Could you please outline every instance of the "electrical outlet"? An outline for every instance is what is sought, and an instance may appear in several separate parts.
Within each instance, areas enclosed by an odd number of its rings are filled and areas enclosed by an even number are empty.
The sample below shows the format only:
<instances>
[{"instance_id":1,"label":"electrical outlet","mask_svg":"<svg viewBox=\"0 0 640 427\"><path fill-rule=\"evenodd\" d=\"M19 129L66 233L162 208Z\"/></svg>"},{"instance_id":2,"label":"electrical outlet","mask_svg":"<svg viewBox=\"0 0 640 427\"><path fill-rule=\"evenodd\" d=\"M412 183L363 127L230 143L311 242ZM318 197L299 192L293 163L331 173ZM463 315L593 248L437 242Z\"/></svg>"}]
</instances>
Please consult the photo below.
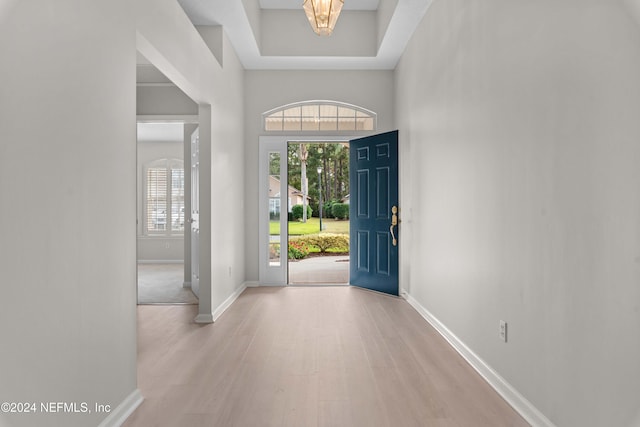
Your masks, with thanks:
<instances>
[{"instance_id":1,"label":"electrical outlet","mask_svg":"<svg viewBox=\"0 0 640 427\"><path fill-rule=\"evenodd\" d=\"M499 336L506 344L507 340L507 322L503 320L500 320L499 327Z\"/></svg>"}]
</instances>

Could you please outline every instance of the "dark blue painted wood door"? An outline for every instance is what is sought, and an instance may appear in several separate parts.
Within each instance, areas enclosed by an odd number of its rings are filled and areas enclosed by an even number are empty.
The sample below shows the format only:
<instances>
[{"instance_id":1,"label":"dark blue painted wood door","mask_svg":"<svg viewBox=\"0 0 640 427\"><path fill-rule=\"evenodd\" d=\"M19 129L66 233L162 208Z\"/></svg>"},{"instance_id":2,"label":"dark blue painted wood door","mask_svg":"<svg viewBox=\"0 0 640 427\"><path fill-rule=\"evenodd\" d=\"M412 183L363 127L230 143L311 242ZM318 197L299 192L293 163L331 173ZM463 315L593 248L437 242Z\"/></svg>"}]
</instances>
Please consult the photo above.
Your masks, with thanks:
<instances>
[{"instance_id":1,"label":"dark blue painted wood door","mask_svg":"<svg viewBox=\"0 0 640 427\"><path fill-rule=\"evenodd\" d=\"M392 211L394 207L397 213L398 199L398 131L386 133L350 141L350 284L398 296L399 257L397 244L398 232L397 223L392 228L392 223L397 217Z\"/></svg>"}]
</instances>

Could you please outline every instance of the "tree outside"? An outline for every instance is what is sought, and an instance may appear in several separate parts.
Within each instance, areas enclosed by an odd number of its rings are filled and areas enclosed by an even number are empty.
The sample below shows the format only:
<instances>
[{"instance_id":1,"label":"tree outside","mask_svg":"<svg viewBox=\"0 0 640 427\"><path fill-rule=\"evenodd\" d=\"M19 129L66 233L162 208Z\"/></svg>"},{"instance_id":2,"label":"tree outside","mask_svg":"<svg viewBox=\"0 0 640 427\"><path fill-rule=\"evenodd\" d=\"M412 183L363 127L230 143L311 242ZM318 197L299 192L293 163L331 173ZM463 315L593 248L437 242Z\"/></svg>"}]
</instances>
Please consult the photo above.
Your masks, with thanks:
<instances>
[{"instance_id":1,"label":"tree outside","mask_svg":"<svg viewBox=\"0 0 640 427\"><path fill-rule=\"evenodd\" d=\"M306 153L306 176L308 184L308 195L311 199L312 216L318 217L319 211L318 203L319 199L319 181L322 188L323 205L328 205L332 202L341 202L343 198L349 194L349 151L347 143L290 143L288 147L288 181L290 186L303 190L302 179L303 161L301 157L301 144L305 147L303 157ZM319 167L322 173L317 173Z\"/></svg>"},{"instance_id":2,"label":"tree outside","mask_svg":"<svg viewBox=\"0 0 640 427\"><path fill-rule=\"evenodd\" d=\"M348 205L343 205L343 200L349 193L349 149L347 143L290 143L288 147L288 184L296 189L300 189L309 196L312 218L305 218L298 214L290 217L288 228L290 239L289 246L294 245L295 258L299 258L303 248L308 247L310 253L332 254L337 253L348 253L349 224L348 217ZM322 231L320 227L319 210L320 190L322 194ZM307 213L303 206L296 208L296 212Z\"/></svg>"}]
</instances>

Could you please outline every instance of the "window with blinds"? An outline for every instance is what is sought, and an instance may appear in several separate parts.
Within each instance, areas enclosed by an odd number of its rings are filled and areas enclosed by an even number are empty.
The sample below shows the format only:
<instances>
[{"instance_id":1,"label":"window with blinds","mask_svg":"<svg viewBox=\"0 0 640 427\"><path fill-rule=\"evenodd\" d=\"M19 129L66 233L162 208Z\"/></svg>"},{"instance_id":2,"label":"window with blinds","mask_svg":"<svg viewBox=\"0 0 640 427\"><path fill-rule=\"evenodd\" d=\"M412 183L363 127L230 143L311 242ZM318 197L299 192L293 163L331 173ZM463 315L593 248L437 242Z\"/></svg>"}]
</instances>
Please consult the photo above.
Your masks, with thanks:
<instances>
[{"instance_id":1,"label":"window with blinds","mask_svg":"<svg viewBox=\"0 0 640 427\"><path fill-rule=\"evenodd\" d=\"M184 205L184 171L183 162L179 160L159 160L146 167L145 180L146 193L145 198L145 229L148 234L154 234L167 235L181 233L184 229L185 212Z\"/></svg>"}]
</instances>

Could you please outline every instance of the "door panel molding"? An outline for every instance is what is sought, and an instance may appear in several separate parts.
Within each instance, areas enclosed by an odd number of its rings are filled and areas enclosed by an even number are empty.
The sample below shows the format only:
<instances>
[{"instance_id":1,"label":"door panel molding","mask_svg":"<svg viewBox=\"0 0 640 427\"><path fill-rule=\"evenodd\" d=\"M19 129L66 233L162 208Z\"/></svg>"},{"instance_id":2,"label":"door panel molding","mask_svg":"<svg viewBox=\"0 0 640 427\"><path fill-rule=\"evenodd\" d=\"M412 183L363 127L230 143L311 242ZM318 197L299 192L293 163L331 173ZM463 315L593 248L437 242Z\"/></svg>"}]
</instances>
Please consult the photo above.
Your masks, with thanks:
<instances>
[{"instance_id":1,"label":"door panel molding","mask_svg":"<svg viewBox=\"0 0 640 427\"><path fill-rule=\"evenodd\" d=\"M398 130L350 141L351 201L351 239L350 284L357 286L398 296L399 292L399 251L396 242L398 238L397 218L392 211L399 205Z\"/></svg>"}]
</instances>

